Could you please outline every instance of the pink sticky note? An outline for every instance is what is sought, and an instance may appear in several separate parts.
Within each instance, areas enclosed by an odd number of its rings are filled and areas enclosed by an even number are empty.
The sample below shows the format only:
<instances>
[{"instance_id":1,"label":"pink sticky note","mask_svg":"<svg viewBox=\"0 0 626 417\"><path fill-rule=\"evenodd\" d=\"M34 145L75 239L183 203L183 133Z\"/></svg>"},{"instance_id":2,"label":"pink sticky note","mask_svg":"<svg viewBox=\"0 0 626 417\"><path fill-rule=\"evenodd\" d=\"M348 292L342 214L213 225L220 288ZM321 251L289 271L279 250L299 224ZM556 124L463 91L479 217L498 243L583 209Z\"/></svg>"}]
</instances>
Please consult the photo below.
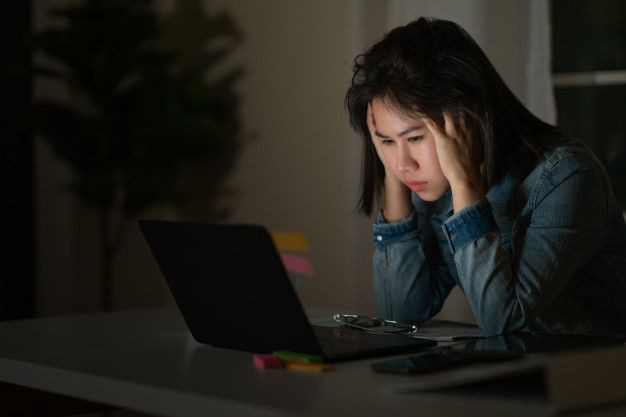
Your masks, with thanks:
<instances>
[{"instance_id":1,"label":"pink sticky note","mask_svg":"<svg viewBox=\"0 0 626 417\"><path fill-rule=\"evenodd\" d=\"M299 255L294 255L281 253L280 255L286 270L297 274L301 274L307 276L314 276L314 271L313 266L311 262L308 257L303 256Z\"/></svg>"},{"instance_id":2,"label":"pink sticky note","mask_svg":"<svg viewBox=\"0 0 626 417\"><path fill-rule=\"evenodd\" d=\"M253 362L255 367L259 369L279 368L284 366L284 362L280 359L271 354L255 354L253 357Z\"/></svg>"}]
</instances>

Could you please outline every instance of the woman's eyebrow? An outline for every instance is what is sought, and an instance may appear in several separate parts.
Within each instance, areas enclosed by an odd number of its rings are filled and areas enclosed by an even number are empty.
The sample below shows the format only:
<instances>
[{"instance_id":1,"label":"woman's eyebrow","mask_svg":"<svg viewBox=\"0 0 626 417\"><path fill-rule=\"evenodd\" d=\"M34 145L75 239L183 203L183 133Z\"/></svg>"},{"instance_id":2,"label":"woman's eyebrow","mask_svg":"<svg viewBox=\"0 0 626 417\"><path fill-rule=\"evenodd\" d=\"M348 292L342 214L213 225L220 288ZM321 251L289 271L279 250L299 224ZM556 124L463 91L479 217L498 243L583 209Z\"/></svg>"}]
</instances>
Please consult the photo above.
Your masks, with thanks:
<instances>
[{"instance_id":1,"label":"woman's eyebrow","mask_svg":"<svg viewBox=\"0 0 626 417\"><path fill-rule=\"evenodd\" d=\"M413 131L420 129L424 127L423 123L422 125L418 125L412 126L405 130L399 133L398 136L403 136ZM375 135L380 138L385 139L389 139L389 136L384 135L378 131L376 129L375 131Z\"/></svg>"}]
</instances>

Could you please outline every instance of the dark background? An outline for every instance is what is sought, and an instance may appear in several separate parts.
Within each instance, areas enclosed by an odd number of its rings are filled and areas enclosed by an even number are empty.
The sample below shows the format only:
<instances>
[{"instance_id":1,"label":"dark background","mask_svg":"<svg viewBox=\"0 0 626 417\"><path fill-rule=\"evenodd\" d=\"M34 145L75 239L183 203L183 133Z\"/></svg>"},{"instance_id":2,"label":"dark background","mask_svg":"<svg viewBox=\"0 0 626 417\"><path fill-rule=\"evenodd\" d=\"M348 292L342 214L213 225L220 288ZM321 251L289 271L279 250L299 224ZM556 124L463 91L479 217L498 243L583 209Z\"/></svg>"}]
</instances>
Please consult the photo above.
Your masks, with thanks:
<instances>
[{"instance_id":1,"label":"dark background","mask_svg":"<svg viewBox=\"0 0 626 417\"><path fill-rule=\"evenodd\" d=\"M0 23L3 33L3 57L2 71L0 76L5 109L10 108L9 112L4 111L3 133L0 142L0 319L30 317L36 314L34 299L35 273L34 267L35 263L33 217L34 202L33 193L33 138L29 120L31 113L32 79L30 71L31 54L27 44L31 28L31 1L12 1L0 16Z\"/></svg>"},{"instance_id":2,"label":"dark background","mask_svg":"<svg viewBox=\"0 0 626 417\"><path fill-rule=\"evenodd\" d=\"M349 73L351 50L329 50L327 44L343 42L352 35L344 28L346 7L340 3L325 2L320 15L310 3L275 2L283 14L258 24L264 31L251 32L241 56L256 54L248 75L245 93L249 103L256 99L254 110L245 110L246 121L253 125L262 121L266 130L253 132L260 138L245 162L257 160L264 170L243 170L237 179L243 199L233 216L234 220L265 223L274 229L303 230L311 237L320 277L310 283L304 283L301 294L305 300L330 300L329 304L362 307L370 304L368 218L346 226L345 219L355 219L354 208L358 178L346 169L347 163L358 167L358 157L341 156L359 147L344 143L349 134L341 101ZM93 212L77 211L75 229L56 233L54 218L43 226L34 220L36 210L47 210L35 197L37 189L36 173L41 171L31 124L33 88L32 57L28 42L32 31L33 1L9 1L1 18L4 56L0 76L6 111L2 113L4 130L0 144L0 319L31 317L42 313L37 308L36 295L43 283L36 284L36 277L46 271L37 271L37 244L53 245L69 238L79 242L74 255L79 261L73 273L82 279L79 283L48 282L42 291L74 294L75 304L63 309L64 298L59 296L50 312L85 312L99 309L88 295L99 291L98 285L87 280L99 266L92 247L97 245L97 237L90 228ZM622 71L626 68L626 3L621 1L575 2L552 0L550 4L552 28L552 69L555 74L577 72ZM619 201L626 207L626 86L622 83L607 85L580 85L555 88L559 126L587 142L607 166ZM380 2L360 3L367 13L359 40L368 45L383 33L384 7ZM123 308L168 304L168 300L160 296L149 302L147 292L154 282L146 279L120 289L121 293L136 292L119 305ZM159 273L135 230L130 243L142 249L122 259L124 265L150 265L150 274L158 281ZM200 174L191 172L186 182L191 194L205 187ZM232 2L245 22L260 18L243 3ZM305 75L288 80L272 78L280 67ZM188 207L183 216L199 216L204 201ZM38 242L34 239L44 227L50 229L51 241ZM144 276L145 270L131 268L123 278ZM348 176L332 185L338 169ZM308 103L320 115L312 123ZM281 125L286 114L293 120L284 129ZM311 33L310 38L290 40L301 33ZM359 244L351 258L342 254ZM275 82L270 95L262 88ZM280 152L294 157L288 161L278 156ZM340 207L326 203L342 198ZM46 193L61 193L61 189L44 189ZM311 27L302 27L304 21L311 21ZM319 101L329 104L320 108ZM293 22L283 17L292 15Z\"/></svg>"}]
</instances>

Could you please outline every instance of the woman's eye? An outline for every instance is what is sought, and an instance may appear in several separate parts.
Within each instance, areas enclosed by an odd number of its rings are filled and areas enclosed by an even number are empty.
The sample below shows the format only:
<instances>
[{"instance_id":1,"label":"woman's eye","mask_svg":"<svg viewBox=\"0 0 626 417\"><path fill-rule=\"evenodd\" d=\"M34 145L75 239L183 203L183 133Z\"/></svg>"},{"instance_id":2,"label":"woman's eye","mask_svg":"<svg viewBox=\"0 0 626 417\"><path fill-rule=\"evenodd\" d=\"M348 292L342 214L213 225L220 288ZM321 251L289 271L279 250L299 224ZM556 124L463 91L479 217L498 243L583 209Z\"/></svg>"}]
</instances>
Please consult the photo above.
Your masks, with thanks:
<instances>
[{"instance_id":1,"label":"woman's eye","mask_svg":"<svg viewBox=\"0 0 626 417\"><path fill-rule=\"evenodd\" d=\"M408 138L408 141L411 142L417 142L423 139L423 136L416 136Z\"/></svg>"},{"instance_id":2,"label":"woman's eye","mask_svg":"<svg viewBox=\"0 0 626 417\"><path fill-rule=\"evenodd\" d=\"M389 145L394 143L394 141L393 140L385 139L384 139L380 142L384 145Z\"/></svg>"}]
</instances>

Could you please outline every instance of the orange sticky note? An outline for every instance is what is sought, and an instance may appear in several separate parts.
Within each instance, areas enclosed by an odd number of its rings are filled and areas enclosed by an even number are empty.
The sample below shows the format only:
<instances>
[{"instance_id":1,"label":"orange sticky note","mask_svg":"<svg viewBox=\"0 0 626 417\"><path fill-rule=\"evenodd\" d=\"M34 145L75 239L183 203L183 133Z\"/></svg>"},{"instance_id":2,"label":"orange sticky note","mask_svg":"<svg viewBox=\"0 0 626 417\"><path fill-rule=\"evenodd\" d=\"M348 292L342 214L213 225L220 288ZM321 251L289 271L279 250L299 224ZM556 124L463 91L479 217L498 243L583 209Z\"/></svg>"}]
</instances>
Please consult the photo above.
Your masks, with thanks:
<instances>
[{"instance_id":1,"label":"orange sticky note","mask_svg":"<svg viewBox=\"0 0 626 417\"><path fill-rule=\"evenodd\" d=\"M298 371L311 372L315 372L320 373L326 371L332 370L333 366L329 364L319 363L307 363L296 361L287 361L286 364L287 368Z\"/></svg>"},{"instance_id":2,"label":"orange sticky note","mask_svg":"<svg viewBox=\"0 0 626 417\"><path fill-rule=\"evenodd\" d=\"M315 275L313 266L309 258L304 256L281 253L281 259L286 270L290 272L307 276L313 276Z\"/></svg>"},{"instance_id":3,"label":"orange sticky note","mask_svg":"<svg viewBox=\"0 0 626 417\"><path fill-rule=\"evenodd\" d=\"M275 245L279 251L300 252L309 252L310 250L309 244L307 238L303 233L297 232L272 232L271 235Z\"/></svg>"}]
</instances>

